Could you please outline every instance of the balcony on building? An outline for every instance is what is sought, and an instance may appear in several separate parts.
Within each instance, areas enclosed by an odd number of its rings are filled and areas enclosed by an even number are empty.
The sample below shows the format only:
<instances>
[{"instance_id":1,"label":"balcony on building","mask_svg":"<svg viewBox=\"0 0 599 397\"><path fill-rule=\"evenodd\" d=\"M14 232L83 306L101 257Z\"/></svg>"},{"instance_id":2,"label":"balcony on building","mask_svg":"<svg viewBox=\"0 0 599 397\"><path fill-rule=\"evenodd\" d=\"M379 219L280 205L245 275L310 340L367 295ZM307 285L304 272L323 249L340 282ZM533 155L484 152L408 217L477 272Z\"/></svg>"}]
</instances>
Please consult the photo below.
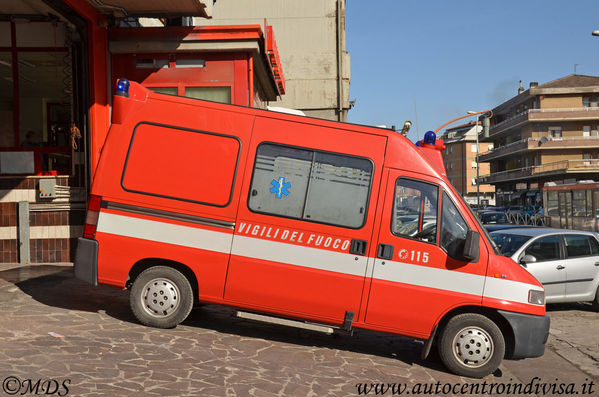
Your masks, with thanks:
<instances>
[{"instance_id":1,"label":"balcony on building","mask_svg":"<svg viewBox=\"0 0 599 397\"><path fill-rule=\"evenodd\" d=\"M588 149L599 147L599 135L591 135L589 130L589 136L579 136L551 137L547 136L530 138L526 138L513 142L495 147L488 151L480 153L479 158L480 162L486 162L533 151L546 150Z\"/></svg>"},{"instance_id":2,"label":"balcony on building","mask_svg":"<svg viewBox=\"0 0 599 397\"><path fill-rule=\"evenodd\" d=\"M569 175L577 179L587 179L577 177L582 174L595 173L599 172L599 159L581 159L579 160L565 160L539 165L525 167L495 172L485 175L480 176L481 183L492 184L504 182L522 180L537 177L545 177L553 175Z\"/></svg>"}]
</instances>

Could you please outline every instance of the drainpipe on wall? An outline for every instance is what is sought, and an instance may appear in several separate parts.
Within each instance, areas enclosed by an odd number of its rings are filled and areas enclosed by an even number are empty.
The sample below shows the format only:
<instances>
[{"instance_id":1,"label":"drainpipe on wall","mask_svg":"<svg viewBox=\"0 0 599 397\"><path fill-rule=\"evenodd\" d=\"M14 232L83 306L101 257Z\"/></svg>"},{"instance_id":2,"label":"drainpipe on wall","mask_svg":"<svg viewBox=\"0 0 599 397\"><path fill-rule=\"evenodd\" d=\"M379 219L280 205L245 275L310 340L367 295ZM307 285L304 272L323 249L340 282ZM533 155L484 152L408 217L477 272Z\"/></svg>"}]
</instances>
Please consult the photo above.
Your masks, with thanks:
<instances>
[{"instance_id":1,"label":"drainpipe on wall","mask_svg":"<svg viewBox=\"0 0 599 397\"><path fill-rule=\"evenodd\" d=\"M341 44L342 38L342 17L341 19L342 4L341 4L343 0L337 0L336 5L337 10L336 11L337 35L336 34L337 48L337 101L338 121L343 121L343 117L342 88L342 52Z\"/></svg>"}]
</instances>

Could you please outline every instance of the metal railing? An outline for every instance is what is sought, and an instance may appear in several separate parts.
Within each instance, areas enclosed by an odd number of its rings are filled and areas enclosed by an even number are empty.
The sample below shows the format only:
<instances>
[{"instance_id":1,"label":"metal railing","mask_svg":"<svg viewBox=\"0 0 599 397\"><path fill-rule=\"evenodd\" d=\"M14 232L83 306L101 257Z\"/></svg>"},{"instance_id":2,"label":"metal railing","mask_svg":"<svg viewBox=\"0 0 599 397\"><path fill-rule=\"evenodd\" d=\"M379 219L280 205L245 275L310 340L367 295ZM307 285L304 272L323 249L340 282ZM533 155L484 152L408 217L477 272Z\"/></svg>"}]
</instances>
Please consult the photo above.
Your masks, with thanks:
<instances>
[{"instance_id":1,"label":"metal railing","mask_svg":"<svg viewBox=\"0 0 599 397\"><path fill-rule=\"evenodd\" d=\"M490 129L492 131L509 122L521 117L526 116L530 113L549 113L572 112L586 112L599 111L599 107L575 107L573 108L555 108L533 109L529 109L522 112L516 114L502 121L491 126Z\"/></svg>"},{"instance_id":2,"label":"metal railing","mask_svg":"<svg viewBox=\"0 0 599 397\"><path fill-rule=\"evenodd\" d=\"M599 111L599 107L576 107L572 108L555 108L533 109L529 109L528 111L532 113L541 113L548 112L546 113L557 112L575 112L584 111L588 112L593 111Z\"/></svg>"},{"instance_id":3,"label":"metal railing","mask_svg":"<svg viewBox=\"0 0 599 397\"><path fill-rule=\"evenodd\" d=\"M506 212L506 216L508 223L522 225L545 226L546 222L545 217L540 214L530 214L521 212L511 211Z\"/></svg>"},{"instance_id":4,"label":"metal railing","mask_svg":"<svg viewBox=\"0 0 599 397\"><path fill-rule=\"evenodd\" d=\"M519 145L526 142L534 141L538 141L540 139L538 138L526 138L518 141L512 142L508 144L496 147L485 152L479 154L479 156L483 156L489 154L512 147Z\"/></svg>"},{"instance_id":5,"label":"metal railing","mask_svg":"<svg viewBox=\"0 0 599 397\"><path fill-rule=\"evenodd\" d=\"M599 159L584 159L580 160L564 160L546 164L525 167L509 170L502 171L480 176L480 180L484 183L488 183L489 179L497 180L504 176L508 177L519 178L555 171L573 169L577 170L586 169L592 170L599 169Z\"/></svg>"},{"instance_id":6,"label":"metal railing","mask_svg":"<svg viewBox=\"0 0 599 397\"><path fill-rule=\"evenodd\" d=\"M592 136L584 136L579 136L553 137L545 137L537 138L535 137L522 139L518 141L512 142L508 144L496 147L485 152L479 154L480 157L487 155L513 147L523 144L523 143L538 142L542 141L542 139L546 139L546 142L557 141L564 142L580 140L599 140L599 136L596 135Z\"/></svg>"},{"instance_id":7,"label":"metal railing","mask_svg":"<svg viewBox=\"0 0 599 397\"><path fill-rule=\"evenodd\" d=\"M523 112L519 113L518 113L502 121L491 126L490 129L491 131L494 130L507 123L514 120L514 119L519 118L525 115L528 115L530 109Z\"/></svg>"}]
</instances>

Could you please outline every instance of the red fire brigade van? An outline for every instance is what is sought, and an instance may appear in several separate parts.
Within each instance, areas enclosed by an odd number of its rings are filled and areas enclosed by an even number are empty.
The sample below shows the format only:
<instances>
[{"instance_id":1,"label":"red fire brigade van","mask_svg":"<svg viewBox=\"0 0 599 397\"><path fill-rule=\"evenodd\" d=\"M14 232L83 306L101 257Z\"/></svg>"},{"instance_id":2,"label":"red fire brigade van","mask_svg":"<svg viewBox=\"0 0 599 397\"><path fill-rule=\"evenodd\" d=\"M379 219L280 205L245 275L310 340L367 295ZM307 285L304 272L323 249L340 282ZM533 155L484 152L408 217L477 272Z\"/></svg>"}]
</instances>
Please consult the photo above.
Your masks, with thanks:
<instances>
[{"instance_id":1,"label":"red fire brigade van","mask_svg":"<svg viewBox=\"0 0 599 397\"><path fill-rule=\"evenodd\" d=\"M545 315L544 290L539 282L511 259L498 255L490 239L445 176L438 143L431 132L418 146L394 131L154 93L133 82L119 81L113 105L112 124L100 157L90 197L84 236L79 241L75 266L76 277L96 285L100 283L130 289L131 310L142 324L169 329L184 321L195 302L229 305L238 308L240 316L331 331L358 328L393 333L424 340L423 358L435 342L443 362L454 373L478 378L493 372L503 359L542 356L549 329L549 318Z\"/></svg>"}]
</instances>

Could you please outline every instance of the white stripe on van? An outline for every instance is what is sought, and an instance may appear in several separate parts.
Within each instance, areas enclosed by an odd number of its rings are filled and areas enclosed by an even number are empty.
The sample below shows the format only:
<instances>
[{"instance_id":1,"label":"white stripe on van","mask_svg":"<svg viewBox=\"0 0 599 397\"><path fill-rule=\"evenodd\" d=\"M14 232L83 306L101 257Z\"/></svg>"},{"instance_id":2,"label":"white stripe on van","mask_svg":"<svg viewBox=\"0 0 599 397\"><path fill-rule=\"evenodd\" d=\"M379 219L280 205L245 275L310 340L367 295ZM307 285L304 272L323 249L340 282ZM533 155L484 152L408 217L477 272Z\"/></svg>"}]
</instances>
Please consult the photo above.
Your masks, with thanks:
<instances>
[{"instance_id":1,"label":"white stripe on van","mask_svg":"<svg viewBox=\"0 0 599 397\"><path fill-rule=\"evenodd\" d=\"M381 260L377 259L375 263L373 278L402 283L411 284L429 288L440 289L460 293L482 296L484 288L485 276L478 275L456 271L387 260L385 260L385 265L381 264Z\"/></svg>"},{"instance_id":2,"label":"white stripe on van","mask_svg":"<svg viewBox=\"0 0 599 397\"><path fill-rule=\"evenodd\" d=\"M528 294L531 289L539 291L543 289L537 286L520 282L498 278L488 277L486 283L484 293L485 297L493 298L503 300L507 300L522 303L528 303Z\"/></svg>"},{"instance_id":3,"label":"white stripe on van","mask_svg":"<svg viewBox=\"0 0 599 397\"><path fill-rule=\"evenodd\" d=\"M154 241L188 247L229 254L231 248L233 233L228 233L216 232L209 230L138 218L103 212L100 212L97 227L98 232L108 233L118 235Z\"/></svg>"},{"instance_id":4,"label":"white stripe on van","mask_svg":"<svg viewBox=\"0 0 599 397\"><path fill-rule=\"evenodd\" d=\"M372 262L377 261L371 276L376 279L424 287L498 299L521 303L528 303L528 293L530 289L541 290L538 286L530 284L455 271L386 260L384 265L378 259L296 245L221 232L108 213L100 212L97 231L105 233L224 253L251 258L282 263L355 276L365 277L372 268Z\"/></svg>"},{"instance_id":5,"label":"white stripe on van","mask_svg":"<svg viewBox=\"0 0 599 397\"><path fill-rule=\"evenodd\" d=\"M364 256L360 256L308 247L261 239L250 237L235 235L233 242L233 247L232 254L252 258L306 267L314 269L341 273L356 276L365 277L368 258Z\"/></svg>"}]
</instances>

